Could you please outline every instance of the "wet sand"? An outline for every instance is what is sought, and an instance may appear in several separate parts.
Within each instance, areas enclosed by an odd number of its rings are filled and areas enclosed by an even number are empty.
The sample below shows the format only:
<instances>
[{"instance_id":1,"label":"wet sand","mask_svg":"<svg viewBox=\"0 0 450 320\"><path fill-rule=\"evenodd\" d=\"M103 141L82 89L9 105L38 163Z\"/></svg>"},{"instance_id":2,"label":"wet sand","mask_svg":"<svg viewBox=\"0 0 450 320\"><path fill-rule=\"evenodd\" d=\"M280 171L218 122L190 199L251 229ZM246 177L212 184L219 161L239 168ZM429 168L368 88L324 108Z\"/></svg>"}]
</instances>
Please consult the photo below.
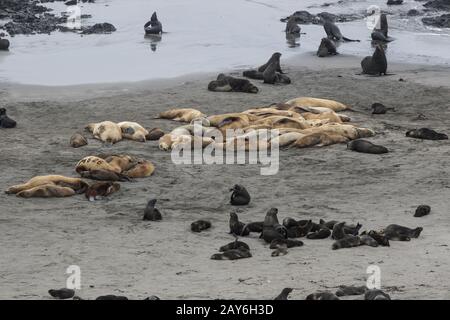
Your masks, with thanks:
<instances>
[{"instance_id":1,"label":"wet sand","mask_svg":"<svg viewBox=\"0 0 450 320\"><path fill-rule=\"evenodd\" d=\"M99 295L113 293L139 299L155 294L163 299L272 299L285 287L296 287L290 298L300 299L317 290L335 290L338 285L364 285L367 267L372 264L380 266L382 288L395 299L450 299L450 239L448 159L450 148L449 141L422 141L405 137L406 129L428 127L447 134L450 122L450 69L440 66L390 65L389 71L395 75L384 77L368 77L357 75L360 58L340 56L309 63L312 57L293 58L284 67L294 82L290 86L274 86L259 84L260 94L207 92L206 85L215 75L198 75L191 79L182 78L158 85L150 83L128 84L102 87L53 88L4 85L0 93L0 103L18 123L17 129L0 130L0 169L3 174L0 184L1 191L37 175L56 174L75 176L74 166L82 157L103 152L126 153L150 159L157 168L153 177L121 184L121 190L106 200L93 203L80 196L63 199L22 199L0 193L1 258L0 267L0 299L48 299L47 289L65 287L65 270L70 265L80 265L82 288L76 292L81 297L91 299ZM137 121L146 127L174 128L179 124L154 118L158 112L176 107L195 107L208 114L242 111L251 107L284 101L299 96L311 96L335 99L353 107L355 112L346 112L356 124L376 130L377 135L369 140L387 147L391 152L384 155L360 154L346 150L345 144L321 148L291 149L280 152L281 171L275 176L261 176L256 165L175 166L171 161L170 154L159 150L157 142L138 143L125 140L109 148L90 138L88 146L76 150L68 146L69 137L88 123L105 120L120 121ZM223 245L233 240L228 228L230 207L228 188L237 183L245 185L253 198L249 206L239 208L239 218L245 222L262 220L268 208L277 207L281 218L338 220L363 224L363 230L379 229L393 223L424 229L420 237L409 242L391 242L391 247L364 247L331 251L332 240L303 240L304 247L290 249L286 256L271 257L272 249L255 235L242 240L251 246L252 258L235 261L214 261L209 258ZM156 198L164 220L159 222L142 222L143 209L150 198ZM197 234L190 232L190 223L198 219L208 219L214 224L210 230ZM385 115L371 116L369 108L376 101L396 109ZM413 218L414 209L422 203L432 206L431 215L421 218ZM414 120L421 112L428 120Z\"/></svg>"}]
</instances>

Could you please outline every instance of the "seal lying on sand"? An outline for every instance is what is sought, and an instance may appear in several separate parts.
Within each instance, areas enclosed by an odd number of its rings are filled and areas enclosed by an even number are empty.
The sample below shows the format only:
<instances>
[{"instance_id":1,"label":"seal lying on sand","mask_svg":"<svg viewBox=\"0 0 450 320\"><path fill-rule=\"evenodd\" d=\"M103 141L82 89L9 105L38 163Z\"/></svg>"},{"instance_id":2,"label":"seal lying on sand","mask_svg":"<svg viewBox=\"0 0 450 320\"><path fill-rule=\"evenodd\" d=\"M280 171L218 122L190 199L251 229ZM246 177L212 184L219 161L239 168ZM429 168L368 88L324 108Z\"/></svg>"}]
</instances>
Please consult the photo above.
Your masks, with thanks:
<instances>
[{"instance_id":1,"label":"seal lying on sand","mask_svg":"<svg viewBox=\"0 0 450 320\"><path fill-rule=\"evenodd\" d=\"M378 243L375 239L368 235L361 235L360 238L361 245L365 245L373 247L378 247Z\"/></svg>"},{"instance_id":2,"label":"seal lying on sand","mask_svg":"<svg viewBox=\"0 0 450 320\"><path fill-rule=\"evenodd\" d=\"M128 177L120 173L112 172L114 171L102 170L91 170L87 171L83 171L79 173L82 178L101 181L130 181L132 180Z\"/></svg>"},{"instance_id":3,"label":"seal lying on sand","mask_svg":"<svg viewBox=\"0 0 450 320\"><path fill-rule=\"evenodd\" d=\"M385 53L383 48L381 45L377 45L374 53L372 57L368 56L364 58L361 62L361 66L364 74L375 75L386 75L387 69L387 61Z\"/></svg>"},{"instance_id":4,"label":"seal lying on sand","mask_svg":"<svg viewBox=\"0 0 450 320\"><path fill-rule=\"evenodd\" d=\"M9 40L7 39L0 39L0 50L5 51L9 50L10 44Z\"/></svg>"},{"instance_id":5,"label":"seal lying on sand","mask_svg":"<svg viewBox=\"0 0 450 320\"><path fill-rule=\"evenodd\" d=\"M362 245L361 244L360 238L358 236L346 235L345 237L341 239L334 242L332 246L332 249L335 250L343 248L349 248L354 247Z\"/></svg>"},{"instance_id":6,"label":"seal lying on sand","mask_svg":"<svg viewBox=\"0 0 450 320\"><path fill-rule=\"evenodd\" d=\"M439 133L431 129L427 128L423 128L419 129L416 129L410 130L406 132L406 137L408 137L427 140L447 140L448 136L447 135L443 133Z\"/></svg>"},{"instance_id":7,"label":"seal lying on sand","mask_svg":"<svg viewBox=\"0 0 450 320\"><path fill-rule=\"evenodd\" d=\"M347 149L358 152L362 153L375 154L381 154L388 153L388 149L384 146L376 145L366 140L360 139L356 139L358 140L354 140L347 143Z\"/></svg>"},{"instance_id":8,"label":"seal lying on sand","mask_svg":"<svg viewBox=\"0 0 450 320\"><path fill-rule=\"evenodd\" d=\"M16 121L13 120L7 116L5 108L0 108L0 128L12 128L16 127Z\"/></svg>"},{"instance_id":9,"label":"seal lying on sand","mask_svg":"<svg viewBox=\"0 0 450 320\"><path fill-rule=\"evenodd\" d=\"M414 217L421 217L425 216L429 214L431 210L431 207L427 205L421 205L417 207L415 212Z\"/></svg>"},{"instance_id":10,"label":"seal lying on sand","mask_svg":"<svg viewBox=\"0 0 450 320\"><path fill-rule=\"evenodd\" d=\"M369 289L365 286L358 286L360 287L352 286L348 286L342 285L344 286L339 286L339 288L336 292L336 296L340 297L345 296L360 295L365 294L365 292Z\"/></svg>"},{"instance_id":11,"label":"seal lying on sand","mask_svg":"<svg viewBox=\"0 0 450 320\"><path fill-rule=\"evenodd\" d=\"M389 240L387 237L380 233L373 230L368 231L370 232L363 231L365 232L361 233L362 236L366 235L366 234L373 238L378 244L378 245L385 246L390 246Z\"/></svg>"},{"instance_id":12,"label":"seal lying on sand","mask_svg":"<svg viewBox=\"0 0 450 320\"><path fill-rule=\"evenodd\" d=\"M323 26L328 38L335 41L339 41L356 42L360 42L360 40L354 40L344 37L341 32L339 28L331 21L327 19L323 22Z\"/></svg>"},{"instance_id":13,"label":"seal lying on sand","mask_svg":"<svg viewBox=\"0 0 450 320\"><path fill-rule=\"evenodd\" d=\"M121 122L117 124L120 128L122 132L122 136L123 138L135 141L142 142L146 142L146 137L149 133L148 131L139 124L135 122Z\"/></svg>"},{"instance_id":14,"label":"seal lying on sand","mask_svg":"<svg viewBox=\"0 0 450 320\"><path fill-rule=\"evenodd\" d=\"M60 289L50 289L48 292L52 297L64 300L65 299L69 299L74 297L75 293L76 292L72 289L64 288Z\"/></svg>"},{"instance_id":15,"label":"seal lying on sand","mask_svg":"<svg viewBox=\"0 0 450 320\"><path fill-rule=\"evenodd\" d=\"M97 182L99 183L95 183L89 187L86 191L85 195L88 200L91 201L101 200L111 194L120 190L120 184L119 184L115 182Z\"/></svg>"},{"instance_id":16,"label":"seal lying on sand","mask_svg":"<svg viewBox=\"0 0 450 320\"><path fill-rule=\"evenodd\" d=\"M230 203L235 206L246 205L250 202L250 196L245 187L241 185L236 185L232 188L229 190L233 192L232 193Z\"/></svg>"},{"instance_id":17,"label":"seal lying on sand","mask_svg":"<svg viewBox=\"0 0 450 320\"><path fill-rule=\"evenodd\" d=\"M192 223L191 224L191 231L196 232L200 232L208 229L211 228L211 222L204 220L199 220Z\"/></svg>"},{"instance_id":18,"label":"seal lying on sand","mask_svg":"<svg viewBox=\"0 0 450 320\"><path fill-rule=\"evenodd\" d=\"M251 251L245 250L241 248L242 249L234 249L226 251L222 253L218 253L211 256L211 259L216 260L234 260L253 257L252 256L250 252Z\"/></svg>"},{"instance_id":19,"label":"seal lying on sand","mask_svg":"<svg viewBox=\"0 0 450 320\"><path fill-rule=\"evenodd\" d=\"M162 216L159 210L156 208L155 207L157 200L155 199L151 199L147 204L146 209L145 207L144 213L143 220L156 221L162 220Z\"/></svg>"},{"instance_id":20,"label":"seal lying on sand","mask_svg":"<svg viewBox=\"0 0 450 320\"><path fill-rule=\"evenodd\" d=\"M103 122L87 124L89 125L85 128L91 132L96 139L100 140L105 143L113 144L119 142L122 138L122 131L120 127L116 123L109 121L103 121Z\"/></svg>"},{"instance_id":21,"label":"seal lying on sand","mask_svg":"<svg viewBox=\"0 0 450 320\"><path fill-rule=\"evenodd\" d=\"M404 241L408 241L412 238L418 238L423 230L423 228L422 227L418 227L414 229L410 229L410 228L394 224L392 224L388 226L383 230L383 234L390 240Z\"/></svg>"},{"instance_id":22,"label":"seal lying on sand","mask_svg":"<svg viewBox=\"0 0 450 320\"><path fill-rule=\"evenodd\" d=\"M325 108L330 109L333 111L338 112L346 110L351 110L351 108L344 104L337 101L327 99L323 99L310 97L299 97L287 101L284 103L296 107L302 107Z\"/></svg>"},{"instance_id":23,"label":"seal lying on sand","mask_svg":"<svg viewBox=\"0 0 450 320\"><path fill-rule=\"evenodd\" d=\"M222 74L218 74L217 80L209 82L208 89L209 91L220 92L237 92L254 93L258 93L259 89L251 83L249 80L236 78Z\"/></svg>"},{"instance_id":24,"label":"seal lying on sand","mask_svg":"<svg viewBox=\"0 0 450 320\"><path fill-rule=\"evenodd\" d=\"M250 247L245 243L236 239L236 240L221 247L220 247L219 251L222 252L223 252L235 249L241 250L245 250L249 251L250 249Z\"/></svg>"},{"instance_id":25,"label":"seal lying on sand","mask_svg":"<svg viewBox=\"0 0 450 320\"><path fill-rule=\"evenodd\" d=\"M340 300L336 295L330 292L326 291L324 292L318 292L311 294L306 297L306 300Z\"/></svg>"},{"instance_id":26,"label":"seal lying on sand","mask_svg":"<svg viewBox=\"0 0 450 320\"><path fill-rule=\"evenodd\" d=\"M154 12L151 17L150 21L147 22L144 26L145 34L153 35L156 34L161 34L163 31L161 22L158 20L156 12Z\"/></svg>"},{"instance_id":27,"label":"seal lying on sand","mask_svg":"<svg viewBox=\"0 0 450 320\"><path fill-rule=\"evenodd\" d=\"M303 246L304 243L303 242L298 240L284 239L274 239L270 244L270 249L276 249L280 247L284 247L288 248L297 247Z\"/></svg>"},{"instance_id":28,"label":"seal lying on sand","mask_svg":"<svg viewBox=\"0 0 450 320\"><path fill-rule=\"evenodd\" d=\"M188 122L188 123L197 118L202 118L206 116L205 114L204 114L200 111L196 109L190 108L182 108L180 109L173 109L163 112L161 112L158 116L158 118L164 119L168 119L181 122Z\"/></svg>"},{"instance_id":29,"label":"seal lying on sand","mask_svg":"<svg viewBox=\"0 0 450 320\"><path fill-rule=\"evenodd\" d=\"M335 43L331 40L328 38L322 38L320 45L317 52L317 56L320 57L326 57L332 55L336 55L338 54Z\"/></svg>"},{"instance_id":30,"label":"seal lying on sand","mask_svg":"<svg viewBox=\"0 0 450 320\"><path fill-rule=\"evenodd\" d=\"M328 238L331 234L331 230L327 228L324 227L317 231L313 232L307 234L307 239L324 239Z\"/></svg>"}]
</instances>

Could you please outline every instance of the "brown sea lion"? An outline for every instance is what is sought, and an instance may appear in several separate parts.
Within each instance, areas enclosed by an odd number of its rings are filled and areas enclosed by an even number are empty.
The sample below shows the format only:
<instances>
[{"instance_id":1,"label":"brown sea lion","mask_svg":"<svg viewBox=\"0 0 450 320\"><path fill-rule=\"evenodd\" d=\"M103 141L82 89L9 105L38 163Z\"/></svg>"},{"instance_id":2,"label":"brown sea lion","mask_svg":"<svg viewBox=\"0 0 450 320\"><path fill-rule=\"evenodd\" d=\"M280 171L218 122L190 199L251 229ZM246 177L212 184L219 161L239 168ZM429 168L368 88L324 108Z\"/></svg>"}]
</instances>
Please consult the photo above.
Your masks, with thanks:
<instances>
[{"instance_id":1,"label":"brown sea lion","mask_svg":"<svg viewBox=\"0 0 450 320\"><path fill-rule=\"evenodd\" d=\"M122 138L122 131L119 126L115 123L110 121L105 121L97 123L91 123L85 128L92 133L95 138L103 142L113 144L119 142Z\"/></svg>"},{"instance_id":2,"label":"brown sea lion","mask_svg":"<svg viewBox=\"0 0 450 320\"><path fill-rule=\"evenodd\" d=\"M163 112L160 113L158 117L162 119L168 119L181 122L191 122L193 119L203 117L207 116L200 111L196 109L190 108L182 108L180 109L173 109Z\"/></svg>"},{"instance_id":3,"label":"brown sea lion","mask_svg":"<svg viewBox=\"0 0 450 320\"><path fill-rule=\"evenodd\" d=\"M102 170L92 170L88 171L83 171L79 172L80 176L84 178L95 180L104 181L130 181L132 180L128 177L120 173L112 172L114 171Z\"/></svg>"},{"instance_id":4,"label":"brown sea lion","mask_svg":"<svg viewBox=\"0 0 450 320\"><path fill-rule=\"evenodd\" d=\"M125 171L122 172L122 174L130 178L142 178L151 176L154 172L155 170L155 166L149 161L141 159L138 159L136 163L129 169Z\"/></svg>"},{"instance_id":5,"label":"brown sea lion","mask_svg":"<svg viewBox=\"0 0 450 320\"><path fill-rule=\"evenodd\" d=\"M308 134L300 138L290 145L290 147L304 148L307 147L316 146L320 147L322 146L326 146L339 143L345 143L349 139L341 135L335 134L318 132L320 133L316 133Z\"/></svg>"},{"instance_id":6,"label":"brown sea lion","mask_svg":"<svg viewBox=\"0 0 450 320\"><path fill-rule=\"evenodd\" d=\"M88 171L98 170L111 171L117 173L121 173L122 169L120 167L114 166L113 166L106 161L106 160L99 157L93 156L89 156L80 160L76 165L75 169L77 173Z\"/></svg>"},{"instance_id":7,"label":"brown sea lion","mask_svg":"<svg viewBox=\"0 0 450 320\"><path fill-rule=\"evenodd\" d=\"M115 182L99 182L92 185L87 189L85 194L86 198L90 201L100 200L117 191L120 190L120 184L119 184Z\"/></svg>"}]
</instances>

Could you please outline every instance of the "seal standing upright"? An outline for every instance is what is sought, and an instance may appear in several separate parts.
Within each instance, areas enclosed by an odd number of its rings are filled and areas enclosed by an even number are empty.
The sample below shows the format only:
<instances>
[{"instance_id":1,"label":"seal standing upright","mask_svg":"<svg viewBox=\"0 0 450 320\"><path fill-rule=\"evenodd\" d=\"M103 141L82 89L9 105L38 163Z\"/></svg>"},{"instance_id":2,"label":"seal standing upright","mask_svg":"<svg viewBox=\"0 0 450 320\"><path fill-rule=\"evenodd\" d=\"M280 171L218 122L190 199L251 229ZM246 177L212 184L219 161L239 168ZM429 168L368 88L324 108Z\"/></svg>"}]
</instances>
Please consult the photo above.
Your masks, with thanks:
<instances>
[{"instance_id":1,"label":"seal standing upright","mask_svg":"<svg viewBox=\"0 0 450 320\"><path fill-rule=\"evenodd\" d=\"M147 206L144 211L144 215L143 220L148 220L153 221L162 220L162 216L159 210L156 208L155 207L157 200L155 199L153 199L148 202Z\"/></svg>"},{"instance_id":2,"label":"seal standing upright","mask_svg":"<svg viewBox=\"0 0 450 320\"><path fill-rule=\"evenodd\" d=\"M5 108L0 108L0 128L12 128L16 127L16 121L13 120L7 116Z\"/></svg>"},{"instance_id":3,"label":"seal standing upright","mask_svg":"<svg viewBox=\"0 0 450 320\"><path fill-rule=\"evenodd\" d=\"M377 45L374 53L372 57L368 56L364 58L361 62L361 66L363 71L363 74L376 75L386 75L387 69L387 61L385 53L383 48L381 45Z\"/></svg>"}]
</instances>

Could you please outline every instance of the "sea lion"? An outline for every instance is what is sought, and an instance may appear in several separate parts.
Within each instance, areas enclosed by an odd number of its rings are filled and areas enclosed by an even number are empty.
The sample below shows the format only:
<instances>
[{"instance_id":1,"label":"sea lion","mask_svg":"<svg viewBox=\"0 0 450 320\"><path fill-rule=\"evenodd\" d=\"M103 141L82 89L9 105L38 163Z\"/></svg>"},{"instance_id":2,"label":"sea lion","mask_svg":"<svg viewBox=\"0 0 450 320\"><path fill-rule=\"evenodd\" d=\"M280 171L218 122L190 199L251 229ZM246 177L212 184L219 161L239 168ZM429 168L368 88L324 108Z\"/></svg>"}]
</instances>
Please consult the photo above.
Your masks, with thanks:
<instances>
[{"instance_id":1,"label":"sea lion","mask_svg":"<svg viewBox=\"0 0 450 320\"><path fill-rule=\"evenodd\" d=\"M299 25L298 25L295 17L294 16L290 16L286 24L285 33L288 34L299 34L301 33L301 29Z\"/></svg>"},{"instance_id":2,"label":"sea lion","mask_svg":"<svg viewBox=\"0 0 450 320\"><path fill-rule=\"evenodd\" d=\"M132 168L136 165L137 159L128 155L118 154L98 154L97 157L104 160L117 172L123 172Z\"/></svg>"},{"instance_id":3,"label":"sea lion","mask_svg":"<svg viewBox=\"0 0 450 320\"><path fill-rule=\"evenodd\" d=\"M128 298L124 296L108 295L102 295L104 296L100 296L95 299L97 300L128 300Z\"/></svg>"},{"instance_id":4,"label":"sea lion","mask_svg":"<svg viewBox=\"0 0 450 320\"><path fill-rule=\"evenodd\" d=\"M372 111L372 114L386 114L388 110L394 110L394 108L389 108L380 103L373 103L371 107Z\"/></svg>"},{"instance_id":5,"label":"sea lion","mask_svg":"<svg viewBox=\"0 0 450 320\"><path fill-rule=\"evenodd\" d=\"M373 238L379 245L388 247L390 246L389 239L385 236L373 230L372 230L367 233L367 234ZM363 236L366 233L362 233Z\"/></svg>"},{"instance_id":6,"label":"sea lion","mask_svg":"<svg viewBox=\"0 0 450 320\"><path fill-rule=\"evenodd\" d=\"M151 176L154 172L155 170L155 166L149 161L142 159L137 159L136 161L131 168L122 172L123 175L130 178L142 178Z\"/></svg>"},{"instance_id":7,"label":"sea lion","mask_svg":"<svg viewBox=\"0 0 450 320\"><path fill-rule=\"evenodd\" d=\"M335 241L332 246L332 250L335 250L343 248L349 248L354 247L362 245L361 244L360 238L358 236L346 235L345 237Z\"/></svg>"},{"instance_id":8,"label":"sea lion","mask_svg":"<svg viewBox=\"0 0 450 320\"><path fill-rule=\"evenodd\" d=\"M286 239L287 237L287 231L286 231L284 226L278 225L277 225L273 227L264 228L262 234L261 232L260 238L264 240L265 242L270 244L271 242L275 240Z\"/></svg>"},{"instance_id":9,"label":"sea lion","mask_svg":"<svg viewBox=\"0 0 450 320\"><path fill-rule=\"evenodd\" d=\"M295 227L299 226L299 223L294 219L289 217L285 217L287 218L284 218L282 222L283 226L287 227L285 228Z\"/></svg>"},{"instance_id":10,"label":"sea lion","mask_svg":"<svg viewBox=\"0 0 450 320\"><path fill-rule=\"evenodd\" d=\"M0 39L0 50L4 51L8 51L10 46L10 41L7 39Z\"/></svg>"},{"instance_id":11,"label":"sea lion","mask_svg":"<svg viewBox=\"0 0 450 320\"><path fill-rule=\"evenodd\" d=\"M361 230L362 225L359 223L355 224L357 225L350 225L344 224L343 229L344 233L347 234L355 236L358 235L360 228Z\"/></svg>"},{"instance_id":12,"label":"sea lion","mask_svg":"<svg viewBox=\"0 0 450 320\"><path fill-rule=\"evenodd\" d=\"M331 234L331 230L327 228L321 228L320 230L313 232L307 234L307 239L324 239L328 238Z\"/></svg>"},{"instance_id":13,"label":"sea lion","mask_svg":"<svg viewBox=\"0 0 450 320\"><path fill-rule=\"evenodd\" d=\"M196 109L190 108L182 108L180 109L173 109L163 112L159 113L158 118L164 119L168 119L181 122L186 122L190 123L193 120L197 118L201 118L207 116L200 111Z\"/></svg>"},{"instance_id":14,"label":"sea lion","mask_svg":"<svg viewBox=\"0 0 450 320\"><path fill-rule=\"evenodd\" d=\"M345 296L361 295L366 293L365 292L369 289L365 286L349 286L341 285L343 286L339 286L338 290L336 292L336 296L340 297Z\"/></svg>"},{"instance_id":15,"label":"sea lion","mask_svg":"<svg viewBox=\"0 0 450 320\"><path fill-rule=\"evenodd\" d=\"M315 138L309 138L310 140L305 139L305 143L301 145L308 145L308 141L312 144L318 140L324 143L336 141L339 141L340 138L334 137L338 135L344 137L348 139L353 140L360 138L371 137L375 135L374 131L370 129L357 127L349 124L339 124L325 124L319 127L313 127L299 131L305 135L305 136L316 133L323 133L328 135L331 137L322 137L318 138L313 136ZM283 131L279 130L282 135Z\"/></svg>"},{"instance_id":16,"label":"sea lion","mask_svg":"<svg viewBox=\"0 0 450 320\"><path fill-rule=\"evenodd\" d=\"M237 206L246 205L250 203L251 198L248 192L244 186L236 184L233 188L230 189L232 192L230 201L231 205Z\"/></svg>"},{"instance_id":17,"label":"sea lion","mask_svg":"<svg viewBox=\"0 0 450 320\"><path fill-rule=\"evenodd\" d=\"M351 108L342 103L333 100L316 98L308 97L300 97L296 98L286 101L285 103L294 107L302 107L325 108L330 109L333 111L338 112L346 110L351 110Z\"/></svg>"},{"instance_id":18,"label":"sea lion","mask_svg":"<svg viewBox=\"0 0 450 320\"><path fill-rule=\"evenodd\" d=\"M236 213L231 211L230 216L229 224L230 230L230 234L233 234L237 236L245 236L249 235L250 231L246 228L244 223L240 222L238 217Z\"/></svg>"},{"instance_id":19,"label":"sea lion","mask_svg":"<svg viewBox=\"0 0 450 320\"><path fill-rule=\"evenodd\" d=\"M203 220L199 220L192 223L191 224L191 231L196 232L200 232L208 229L211 228L211 222Z\"/></svg>"},{"instance_id":20,"label":"sea lion","mask_svg":"<svg viewBox=\"0 0 450 320\"><path fill-rule=\"evenodd\" d=\"M162 216L159 210L156 208L155 207L157 201L156 199L152 199L150 200L149 200L145 209L144 212L143 220L156 221L162 220Z\"/></svg>"},{"instance_id":21,"label":"sea lion","mask_svg":"<svg viewBox=\"0 0 450 320\"><path fill-rule=\"evenodd\" d=\"M358 140L354 140L347 143L347 149L358 152L362 153L375 154L382 154L387 153L389 152L387 148L383 146L377 145L374 144L369 141L361 139L356 139Z\"/></svg>"},{"instance_id":22,"label":"sea lion","mask_svg":"<svg viewBox=\"0 0 450 320\"><path fill-rule=\"evenodd\" d=\"M95 183L89 187L86 191L85 195L88 200L91 201L101 200L111 194L120 190L120 184L115 182L97 182L99 183Z\"/></svg>"},{"instance_id":23,"label":"sea lion","mask_svg":"<svg viewBox=\"0 0 450 320\"><path fill-rule=\"evenodd\" d=\"M226 251L222 253L218 253L211 256L211 259L216 260L234 260L253 257L252 256L250 252L251 251L245 250L241 248L242 249L234 249Z\"/></svg>"},{"instance_id":24,"label":"sea lion","mask_svg":"<svg viewBox=\"0 0 450 320\"><path fill-rule=\"evenodd\" d=\"M336 55L338 54L335 43L331 40L328 38L322 38L321 42L318 49L317 53L316 53L318 57L326 57L332 55Z\"/></svg>"},{"instance_id":25,"label":"sea lion","mask_svg":"<svg viewBox=\"0 0 450 320\"><path fill-rule=\"evenodd\" d=\"M306 300L340 300L336 295L330 292L326 291L322 292L318 292L311 294L306 297Z\"/></svg>"},{"instance_id":26,"label":"sea lion","mask_svg":"<svg viewBox=\"0 0 450 320\"><path fill-rule=\"evenodd\" d=\"M135 141L142 142L146 142L146 136L150 133L139 124L135 122L121 122L117 124L120 128L122 132L122 136L123 138Z\"/></svg>"},{"instance_id":27,"label":"sea lion","mask_svg":"<svg viewBox=\"0 0 450 320\"><path fill-rule=\"evenodd\" d=\"M280 294L276 297L275 296L274 300L288 300L288 298L289 294L294 290L291 288L284 288Z\"/></svg>"},{"instance_id":28,"label":"sea lion","mask_svg":"<svg viewBox=\"0 0 450 320\"><path fill-rule=\"evenodd\" d=\"M68 196L85 192L89 185L81 179L68 177L57 175L49 175L47 176L36 176L23 184L10 187L5 193L10 194L15 194L20 197L51 197Z\"/></svg>"},{"instance_id":29,"label":"sea lion","mask_svg":"<svg viewBox=\"0 0 450 320\"><path fill-rule=\"evenodd\" d=\"M74 297L75 293L76 292L72 289L64 288L60 289L50 289L48 292L52 297L64 300L65 299L69 299Z\"/></svg>"},{"instance_id":30,"label":"sea lion","mask_svg":"<svg viewBox=\"0 0 450 320\"><path fill-rule=\"evenodd\" d=\"M228 243L228 244L221 247L220 247L219 251L222 252L223 252L235 249L241 250L245 250L249 251L250 249L250 247L245 243L236 239L235 241Z\"/></svg>"},{"instance_id":31,"label":"sea lion","mask_svg":"<svg viewBox=\"0 0 450 320\"><path fill-rule=\"evenodd\" d=\"M82 159L76 164L75 169L77 173L81 173L81 172L98 170L109 171L116 173L121 173L122 169L120 167L114 166L107 162L106 160L96 156L89 156Z\"/></svg>"},{"instance_id":32,"label":"sea lion","mask_svg":"<svg viewBox=\"0 0 450 320\"><path fill-rule=\"evenodd\" d=\"M326 228L330 229L332 230L335 224L339 223L338 221L334 220L333 220L326 222L322 219L320 219L319 222L319 224Z\"/></svg>"},{"instance_id":33,"label":"sea lion","mask_svg":"<svg viewBox=\"0 0 450 320\"><path fill-rule=\"evenodd\" d=\"M312 229L314 225L312 221L313 220L310 220L306 222L306 223L291 227L287 229L287 237L290 238L296 238L305 237Z\"/></svg>"},{"instance_id":34,"label":"sea lion","mask_svg":"<svg viewBox=\"0 0 450 320\"><path fill-rule=\"evenodd\" d=\"M149 141L155 141L160 139L165 134L161 129L157 128L152 128L154 129L148 130L148 133L145 138Z\"/></svg>"},{"instance_id":35,"label":"sea lion","mask_svg":"<svg viewBox=\"0 0 450 320\"><path fill-rule=\"evenodd\" d=\"M147 22L144 26L144 28L145 34L152 35L159 34L163 33L162 26L161 22L158 20L156 12L154 12L151 17L150 21Z\"/></svg>"},{"instance_id":36,"label":"sea lion","mask_svg":"<svg viewBox=\"0 0 450 320\"><path fill-rule=\"evenodd\" d=\"M378 247L378 243L375 239L368 235L361 235L360 237L361 245L365 245L373 247Z\"/></svg>"},{"instance_id":37,"label":"sea lion","mask_svg":"<svg viewBox=\"0 0 450 320\"><path fill-rule=\"evenodd\" d=\"M91 170L89 171L83 171L79 172L80 176L83 178L101 181L130 181L132 180L128 177L120 173L112 172L114 171L102 170Z\"/></svg>"},{"instance_id":38,"label":"sea lion","mask_svg":"<svg viewBox=\"0 0 450 320\"><path fill-rule=\"evenodd\" d=\"M303 148L315 146L321 147L340 143L344 143L348 141L347 137L337 134L326 133L322 132L315 133L307 134L300 138L293 143L289 145L290 148L295 147L299 148Z\"/></svg>"},{"instance_id":39,"label":"sea lion","mask_svg":"<svg viewBox=\"0 0 450 320\"><path fill-rule=\"evenodd\" d=\"M383 234L390 240L403 241L408 241L412 238L418 238L423 230L423 228L422 227L418 227L414 229L410 229L410 228L394 224L392 224L388 226L383 230Z\"/></svg>"},{"instance_id":40,"label":"sea lion","mask_svg":"<svg viewBox=\"0 0 450 320\"><path fill-rule=\"evenodd\" d=\"M415 211L414 217L421 217L425 216L429 214L431 210L431 207L427 205L421 205L417 207Z\"/></svg>"},{"instance_id":41,"label":"sea lion","mask_svg":"<svg viewBox=\"0 0 450 320\"><path fill-rule=\"evenodd\" d=\"M122 131L119 126L115 123L110 121L103 121L103 122L87 124L89 125L85 128L91 132L96 139L100 140L105 143L112 144L119 142L122 138Z\"/></svg>"},{"instance_id":42,"label":"sea lion","mask_svg":"<svg viewBox=\"0 0 450 320\"><path fill-rule=\"evenodd\" d=\"M17 122L7 116L7 112L5 108L0 108L0 128L12 128L16 127Z\"/></svg>"},{"instance_id":43,"label":"sea lion","mask_svg":"<svg viewBox=\"0 0 450 320\"><path fill-rule=\"evenodd\" d=\"M283 72L281 69L280 63L281 53L277 52L273 53L270 59L263 65L258 68L257 71L262 72L264 72L268 66L272 64L273 63L275 63L275 71L278 72L282 74Z\"/></svg>"},{"instance_id":44,"label":"sea lion","mask_svg":"<svg viewBox=\"0 0 450 320\"><path fill-rule=\"evenodd\" d=\"M222 74L219 74L216 80L210 82L208 86L208 91L221 92L235 92L254 93L258 93L259 89L248 80L246 79L242 79L236 78Z\"/></svg>"},{"instance_id":45,"label":"sea lion","mask_svg":"<svg viewBox=\"0 0 450 320\"><path fill-rule=\"evenodd\" d=\"M83 135L79 133L74 133L70 139L70 146L74 148L78 148L88 144L87 140Z\"/></svg>"},{"instance_id":46,"label":"sea lion","mask_svg":"<svg viewBox=\"0 0 450 320\"><path fill-rule=\"evenodd\" d=\"M362 72L363 74L376 75L387 75L387 61L385 53L383 48L381 45L377 45L374 53L371 57L369 56L365 57L361 62Z\"/></svg>"},{"instance_id":47,"label":"sea lion","mask_svg":"<svg viewBox=\"0 0 450 320\"><path fill-rule=\"evenodd\" d=\"M431 129L427 128L419 128L421 129L416 129L410 130L406 132L406 137L408 137L427 140L447 140L448 136L447 135L443 133L439 133Z\"/></svg>"},{"instance_id":48,"label":"sea lion","mask_svg":"<svg viewBox=\"0 0 450 320\"><path fill-rule=\"evenodd\" d=\"M304 243L303 242L298 240L284 239L274 239L270 244L270 249L276 249L280 247L284 247L284 246L288 248L297 247L303 246Z\"/></svg>"},{"instance_id":49,"label":"sea lion","mask_svg":"<svg viewBox=\"0 0 450 320\"><path fill-rule=\"evenodd\" d=\"M357 42L360 42L360 40L354 40L347 38L343 36L340 30L333 22L329 20L325 20L323 24L323 26L328 38L335 41Z\"/></svg>"},{"instance_id":50,"label":"sea lion","mask_svg":"<svg viewBox=\"0 0 450 320\"><path fill-rule=\"evenodd\" d=\"M382 291L378 289L372 289L366 291L364 296L364 300L391 300L390 296Z\"/></svg>"}]
</instances>

